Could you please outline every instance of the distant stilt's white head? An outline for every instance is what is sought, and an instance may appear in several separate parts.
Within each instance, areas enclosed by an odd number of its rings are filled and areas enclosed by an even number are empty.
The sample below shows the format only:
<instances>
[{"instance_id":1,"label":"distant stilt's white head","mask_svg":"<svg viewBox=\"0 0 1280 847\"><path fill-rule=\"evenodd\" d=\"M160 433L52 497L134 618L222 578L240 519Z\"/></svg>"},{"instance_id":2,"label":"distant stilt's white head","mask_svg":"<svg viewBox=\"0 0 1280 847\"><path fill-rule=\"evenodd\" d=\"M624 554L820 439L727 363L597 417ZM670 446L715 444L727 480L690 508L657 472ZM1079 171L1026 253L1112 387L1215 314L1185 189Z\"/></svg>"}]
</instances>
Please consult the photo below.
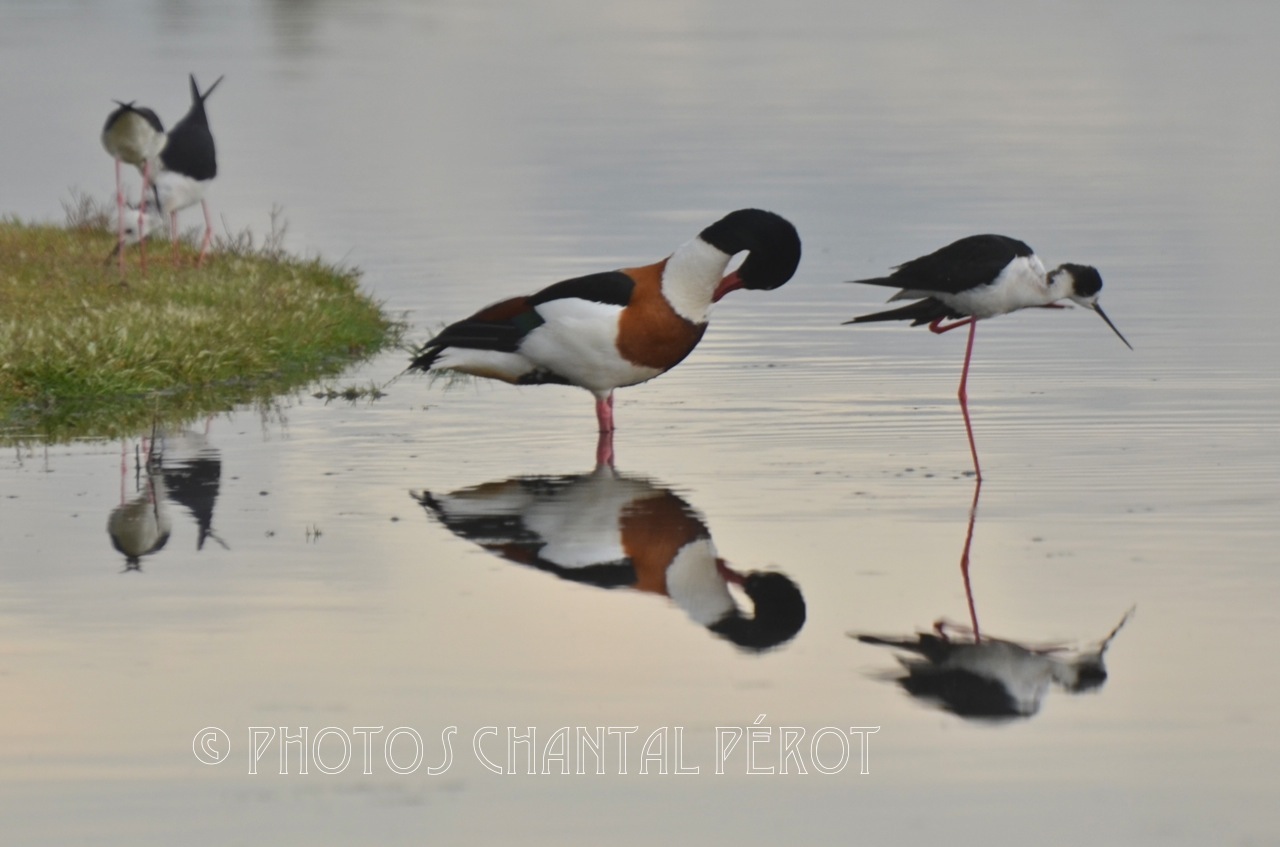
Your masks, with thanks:
<instances>
[{"instance_id":1,"label":"distant stilt's white head","mask_svg":"<svg viewBox=\"0 0 1280 847\"><path fill-rule=\"evenodd\" d=\"M1097 301L1102 287L1102 278L1095 267L1083 265L1066 263L1048 274L1049 289L1060 296L1054 299L1069 299L1096 312L1128 348L1132 350L1132 346L1107 316Z\"/></svg>"},{"instance_id":2,"label":"distant stilt's white head","mask_svg":"<svg viewBox=\"0 0 1280 847\"><path fill-rule=\"evenodd\" d=\"M137 244L144 238L150 238L165 227L164 217L152 206L148 206L141 218L141 230L139 226L139 207L128 204L125 209L124 244L129 245Z\"/></svg>"},{"instance_id":3,"label":"distant stilt's white head","mask_svg":"<svg viewBox=\"0 0 1280 847\"><path fill-rule=\"evenodd\" d=\"M139 207L134 205L125 205L124 210L123 241L118 241L104 261L108 263L120 253L122 248L138 244L145 238L151 238L166 227L165 217L153 206L149 205L142 216L140 228ZM117 226L115 220L107 228L113 235L117 234Z\"/></svg>"}]
</instances>

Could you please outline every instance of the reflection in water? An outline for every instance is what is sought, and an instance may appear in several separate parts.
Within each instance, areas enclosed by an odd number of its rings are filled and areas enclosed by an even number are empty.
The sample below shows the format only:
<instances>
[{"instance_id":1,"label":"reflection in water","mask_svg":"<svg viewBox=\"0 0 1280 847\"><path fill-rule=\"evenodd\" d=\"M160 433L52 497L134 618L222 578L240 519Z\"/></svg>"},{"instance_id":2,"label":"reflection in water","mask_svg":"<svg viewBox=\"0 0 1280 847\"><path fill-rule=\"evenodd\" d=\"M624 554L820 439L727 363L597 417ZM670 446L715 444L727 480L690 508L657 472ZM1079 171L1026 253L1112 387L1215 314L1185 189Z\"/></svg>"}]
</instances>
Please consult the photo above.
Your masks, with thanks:
<instances>
[{"instance_id":1,"label":"reflection in water","mask_svg":"<svg viewBox=\"0 0 1280 847\"><path fill-rule=\"evenodd\" d=\"M165 483L160 468L159 457L148 448L135 448L135 488L139 493L131 500L126 500L126 480L128 469L126 444L121 444L121 470L120 505L113 509L109 517L107 527L114 548L125 556L126 570L140 570L140 558L163 549L169 538L171 522L164 505Z\"/></svg>"},{"instance_id":2,"label":"reflection in water","mask_svg":"<svg viewBox=\"0 0 1280 847\"><path fill-rule=\"evenodd\" d=\"M162 439L162 465L165 488L169 499L187 509L196 522L198 529L196 549L201 551L210 537L224 549L230 548L212 529L214 507L219 491L221 468L220 451L208 443L208 435L184 431L174 435L165 435Z\"/></svg>"},{"instance_id":3,"label":"reflection in water","mask_svg":"<svg viewBox=\"0 0 1280 847\"><path fill-rule=\"evenodd\" d=\"M641 477L621 474L608 464L599 464L591 474L517 477L463 489L448 494L414 493L413 497L448 529L509 561L547 571L559 577L604 588L624 587L667 596L701 626L747 650L762 651L784 644L796 635L805 622L806 608L800 590L790 578L778 572L736 573L717 554L708 529L698 513L674 492ZM737 585L753 604L751 615L740 609L728 586Z\"/></svg>"},{"instance_id":4,"label":"reflection in water","mask_svg":"<svg viewBox=\"0 0 1280 847\"><path fill-rule=\"evenodd\" d=\"M126 570L140 570L140 558L162 550L170 537L171 520L166 507L166 500L182 506L190 513L198 528L196 550L202 550L210 537L224 548L229 546L213 531L213 515L220 484L221 462L219 451L208 443L207 434L184 431L176 434L162 434L135 447L135 490L139 492L133 500L127 500L126 481L128 470L127 449L122 443L121 466L121 504L112 511L108 521L108 531L114 547L126 557Z\"/></svg>"},{"instance_id":5,"label":"reflection in water","mask_svg":"<svg viewBox=\"0 0 1280 847\"><path fill-rule=\"evenodd\" d=\"M848 633L863 643L893 647L907 654L898 656L903 672L886 675L911 695L965 718L991 719L1029 717L1037 713L1051 682L1072 693L1098 689L1108 679L1103 659L1108 646L1133 613L1131 608L1105 639L1089 649L1073 650L1066 645L1033 645L989 637L981 638L971 629L938 621L930 631L902 637Z\"/></svg>"},{"instance_id":6,"label":"reflection in water","mask_svg":"<svg viewBox=\"0 0 1280 847\"><path fill-rule=\"evenodd\" d=\"M1131 608L1107 637L1090 650L1072 651L1065 645L1030 645L981 635L971 580L971 551L982 484L981 477L976 478L960 560L960 566L970 621L967 627L938 620L931 630L905 636L881 636L852 632L848 635L865 643L893 647L913 655L899 656L903 673L888 674L888 678L899 683L911 696L930 702L965 718L1001 718L1030 717L1037 712L1051 681L1074 693L1099 688L1107 677L1102 655L1133 612Z\"/></svg>"}]
</instances>

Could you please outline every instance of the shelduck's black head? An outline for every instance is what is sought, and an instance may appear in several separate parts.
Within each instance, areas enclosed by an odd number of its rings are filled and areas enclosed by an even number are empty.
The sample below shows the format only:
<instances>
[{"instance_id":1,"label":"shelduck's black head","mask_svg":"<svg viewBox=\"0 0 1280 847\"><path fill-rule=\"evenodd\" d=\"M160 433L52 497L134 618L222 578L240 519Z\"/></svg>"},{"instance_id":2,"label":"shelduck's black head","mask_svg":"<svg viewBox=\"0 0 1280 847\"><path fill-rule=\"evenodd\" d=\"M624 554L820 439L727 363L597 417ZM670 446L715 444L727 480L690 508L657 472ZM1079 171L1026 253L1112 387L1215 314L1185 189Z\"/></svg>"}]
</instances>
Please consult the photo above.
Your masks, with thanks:
<instances>
[{"instance_id":1,"label":"shelduck's black head","mask_svg":"<svg viewBox=\"0 0 1280 847\"><path fill-rule=\"evenodd\" d=\"M795 227L784 218L774 213L757 209L741 209L731 213L702 231L699 238L729 256L746 250L749 254L741 266L734 272L725 277L713 296L714 303L730 291L740 288L767 290L778 288L793 276L801 258L801 243Z\"/></svg>"},{"instance_id":2,"label":"shelduck's black head","mask_svg":"<svg viewBox=\"0 0 1280 847\"><path fill-rule=\"evenodd\" d=\"M1051 287L1060 286L1064 296L1087 308L1092 309L1100 316L1127 347L1132 350L1132 346L1104 312L1097 301L1102 287L1102 279L1097 269L1091 266L1069 263L1064 263L1048 275Z\"/></svg>"},{"instance_id":3,"label":"shelduck's black head","mask_svg":"<svg viewBox=\"0 0 1280 847\"><path fill-rule=\"evenodd\" d=\"M763 651L776 647L790 640L799 632L806 620L806 604L798 586L789 577L777 572L751 572L742 579L742 588L754 604L754 614L749 618L738 612L732 612L708 628L746 650Z\"/></svg>"}]
</instances>

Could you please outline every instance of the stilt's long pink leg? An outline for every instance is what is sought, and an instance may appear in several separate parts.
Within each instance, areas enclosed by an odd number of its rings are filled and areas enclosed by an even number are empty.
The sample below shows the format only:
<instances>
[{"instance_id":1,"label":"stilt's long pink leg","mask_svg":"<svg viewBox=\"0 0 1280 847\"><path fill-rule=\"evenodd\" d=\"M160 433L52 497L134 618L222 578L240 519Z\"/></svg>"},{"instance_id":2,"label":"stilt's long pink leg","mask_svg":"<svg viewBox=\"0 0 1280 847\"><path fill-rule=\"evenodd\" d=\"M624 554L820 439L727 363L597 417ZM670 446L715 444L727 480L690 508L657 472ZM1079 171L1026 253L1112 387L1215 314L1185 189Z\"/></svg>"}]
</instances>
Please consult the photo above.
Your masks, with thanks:
<instances>
[{"instance_id":1,"label":"stilt's long pink leg","mask_svg":"<svg viewBox=\"0 0 1280 847\"><path fill-rule=\"evenodd\" d=\"M958 395L975 470L976 478L981 482L981 471L967 405L967 379L974 340L977 318L969 317L944 326L941 318L933 320L928 326L931 332L940 334L965 325L970 327L961 379L958 391Z\"/></svg>"},{"instance_id":2,"label":"stilt's long pink leg","mask_svg":"<svg viewBox=\"0 0 1280 847\"><path fill-rule=\"evenodd\" d=\"M976 479L981 482L982 476L967 404L967 382L976 325L976 320L972 320L969 325L970 329L958 395L975 470Z\"/></svg>"}]
</instances>

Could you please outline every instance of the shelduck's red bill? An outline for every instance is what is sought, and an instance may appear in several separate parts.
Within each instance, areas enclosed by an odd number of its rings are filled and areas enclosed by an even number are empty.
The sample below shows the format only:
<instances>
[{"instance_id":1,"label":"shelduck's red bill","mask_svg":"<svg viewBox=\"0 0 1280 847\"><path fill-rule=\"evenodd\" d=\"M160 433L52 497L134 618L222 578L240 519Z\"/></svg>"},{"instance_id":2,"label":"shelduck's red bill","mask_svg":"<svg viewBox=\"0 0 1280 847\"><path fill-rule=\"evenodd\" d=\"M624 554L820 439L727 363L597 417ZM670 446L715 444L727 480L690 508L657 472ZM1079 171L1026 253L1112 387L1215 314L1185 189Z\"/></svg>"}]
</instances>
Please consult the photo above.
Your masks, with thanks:
<instances>
[{"instance_id":1,"label":"shelduck's red bill","mask_svg":"<svg viewBox=\"0 0 1280 847\"><path fill-rule=\"evenodd\" d=\"M1134 350L1132 346L1118 329L1107 316L1098 303L1094 303L1092 307L1120 339L1130 350Z\"/></svg>"},{"instance_id":2,"label":"shelduck's red bill","mask_svg":"<svg viewBox=\"0 0 1280 847\"><path fill-rule=\"evenodd\" d=\"M734 570L722 559L717 557L715 564L716 571L726 583L732 584L740 586L744 585L746 578L744 575Z\"/></svg>"},{"instance_id":3,"label":"shelduck's red bill","mask_svg":"<svg viewBox=\"0 0 1280 847\"><path fill-rule=\"evenodd\" d=\"M715 290L712 297L712 303L717 302L724 296L733 291L743 287L743 282L738 272L734 271L723 278Z\"/></svg>"}]
</instances>

